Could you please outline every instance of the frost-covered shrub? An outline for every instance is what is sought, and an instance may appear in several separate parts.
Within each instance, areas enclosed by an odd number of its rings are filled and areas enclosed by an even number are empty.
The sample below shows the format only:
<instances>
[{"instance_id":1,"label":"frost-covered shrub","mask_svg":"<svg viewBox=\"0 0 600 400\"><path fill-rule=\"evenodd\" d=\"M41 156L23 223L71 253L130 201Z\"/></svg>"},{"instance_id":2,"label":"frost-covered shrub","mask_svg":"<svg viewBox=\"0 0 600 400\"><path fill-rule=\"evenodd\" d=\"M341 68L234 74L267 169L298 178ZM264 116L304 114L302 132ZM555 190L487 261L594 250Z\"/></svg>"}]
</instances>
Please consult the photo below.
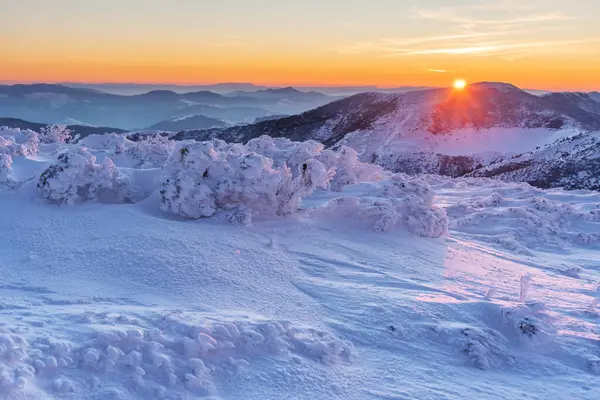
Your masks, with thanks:
<instances>
[{"instance_id":1,"label":"frost-covered shrub","mask_svg":"<svg viewBox=\"0 0 600 400\"><path fill-rule=\"evenodd\" d=\"M416 178L412 178L405 175L393 175L390 179L377 183L365 184L366 196L356 197L348 196L333 199L313 212L316 214L328 218L340 218L353 219L368 222L376 231L389 231L397 227L402 227L415 234L426 237L439 237L447 233L448 220L444 210L433 206L433 192L426 183Z\"/></svg>"},{"instance_id":2,"label":"frost-covered shrub","mask_svg":"<svg viewBox=\"0 0 600 400\"><path fill-rule=\"evenodd\" d=\"M10 155L6 154L0 154L0 184L10 181L10 176L12 169L12 158Z\"/></svg>"},{"instance_id":3,"label":"frost-covered shrub","mask_svg":"<svg viewBox=\"0 0 600 400\"><path fill-rule=\"evenodd\" d=\"M17 156L28 156L37 154L40 140L38 135L36 132L29 130L23 130L16 128L0 127L0 154L6 154L14 157Z\"/></svg>"},{"instance_id":4,"label":"frost-covered shrub","mask_svg":"<svg viewBox=\"0 0 600 400\"><path fill-rule=\"evenodd\" d=\"M160 167L164 165L175 145L174 141L170 140L166 137L159 135L154 136L146 136L141 140L133 142L131 141L121 144L119 143L115 149L115 153L123 152L133 160L138 167L143 168L151 168Z\"/></svg>"},{"instance_id":5,"label":"frost-covered shrub","mask_svg":"<svg viewBox=\"0 0 600 400\"><path fill-rule=\"evenodd\" d=\"M214 140L210 142L183 142L176 145L165 167L167 178L162 185L161 196L161 209L189 218L211 217L218 210L241 210L248 213L260 213L286 215L294 212L300 207L302 198L318 187L326 187L331 177L325 166L316 159L305 160L294 173L286 164L275 168L272 159L250 151L244 146L237 144L227 144L222 141Z\"/></svg>"},{"instance_id":6,"label":"frost-covered shrub","mask_svg":"<svg viewBox=\"0 0 600 400\"><path fill-rule=\"evenodd\" d=\"M114 133L88 135L79 142L82 145L88 148L92 149L108 151L112 151L116 154L122 154L125 150L126 138L122 135L112 132Z\"/></svg>"},{"instance_id":7,"label":"frost-covered shrub","mask_svg":"<svg viewBox=\"0 0 600 400\"><path fill-rule=\"evenodd\" d=\"M345 186L361 182L365 182L381 180L384 175L384 171L382 167L372 164L361 163L358 159L358 153L352 148L346 146L342 146L338 151L325 150L319 155L318 159L323 162L326 166L335 171L335 175L331 183L331 189L337 191L341 190Z\"/></svg>"},{"instance_id":8,"label":"frost-covered shrub","mask_svg":"<svg viewBox=\"0 0 600 400\"><path fill-rule=\"evenodd\" d=\"M318 160L324 165L332 176L329 189L339 191L345 186L361 182L380 180L384 174L382 167L370 164L366 164L359 161L357 151L343 145L338 151L325 150L323 144L312 140L301 142L296 142L283 138L274 138L265 135L251 140L246 145L248 150L265 156L272 159L276 167L287 165L292 171L295 177L299 167L307 160L312 158Z\"/></svg>"},{"instance_id":9,"label":"frost-covered shrub","mask_svg":"<svg viewBox=\"0 0 600 400\"><path fill-rule=\"evenodd\" d=\"M120 173L118 169L109 158L105 158L102 164L96 163L96 157L84 148L70 150L59 155L57 163L50 166L41 174L37 186L41 195L48 200L60 204L74 204L80 202L96 201L111 202L123 202L128 200L129 184L128 178Z\"/></svg>"},{"instance_id":10,"label":"frost-covered shrub","mask_svg":"<svg viewBox=\"0 0 600 400\"><path fill-rule=\"evenodd\" d=\"M70 141L72 136L71 137L72 131L64 125L50 125L41 128L39 136L41 142L45 144L60 143L66 143Z\"/></svg>"},{"instance_id":11,"label":"frost-covered shrub","mask_svg":"<svg viewBox=\"0 0 600 400\"><path fill-rule=\"evenodd\" d=\"M498 332L491 329L482 330L474 328L465 328L460 331L466 340L463 352L474 366L483 370L487 370L497 368L505 364L512 364L514 360L506 348L507 340Z\"/></svg>"}]
</instances>

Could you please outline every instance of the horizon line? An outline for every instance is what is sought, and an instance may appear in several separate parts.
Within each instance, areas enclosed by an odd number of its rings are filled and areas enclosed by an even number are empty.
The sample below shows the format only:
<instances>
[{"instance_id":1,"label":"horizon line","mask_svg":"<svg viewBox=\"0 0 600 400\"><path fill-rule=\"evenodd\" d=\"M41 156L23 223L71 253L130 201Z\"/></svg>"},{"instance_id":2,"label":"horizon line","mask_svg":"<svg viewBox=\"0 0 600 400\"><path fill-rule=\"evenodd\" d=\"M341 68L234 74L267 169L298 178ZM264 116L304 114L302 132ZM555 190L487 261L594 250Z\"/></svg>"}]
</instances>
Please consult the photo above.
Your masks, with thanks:
<instances>
[{"instance_id":1,"label":"horizon line","mask_svg":"<svg viewBox=\"0 0 600 400\"><path fill-rule=\"evenodd\" d=\"M17 80L0 80L0 84L5 85L16 85L20 84L27 85L43 84L54 85L67 85L71 84L84 85L120 85L151 86L170 86L183 87L229 85L251 85L260 88L285 88L289 87L294 88L329 88L333 89L338 88L368 88L387 89L406 88L437 89L449 87L453 85L443 86L430 86L403 84L394 86L370 84L301 84L264 84L249 82L222 81L210 83L179 83L157 82L132 82L106 81L98 82L66 81L39 81ZM509 84L525 91L569 92L582 92L587 93L600 91L600 88L596 89L587 89L586 91L569 89L556 89L544 88L522 87L509 82L497 81L479 81L468 84L487 83L498 83Z\"/></svg>"}]
</instances>

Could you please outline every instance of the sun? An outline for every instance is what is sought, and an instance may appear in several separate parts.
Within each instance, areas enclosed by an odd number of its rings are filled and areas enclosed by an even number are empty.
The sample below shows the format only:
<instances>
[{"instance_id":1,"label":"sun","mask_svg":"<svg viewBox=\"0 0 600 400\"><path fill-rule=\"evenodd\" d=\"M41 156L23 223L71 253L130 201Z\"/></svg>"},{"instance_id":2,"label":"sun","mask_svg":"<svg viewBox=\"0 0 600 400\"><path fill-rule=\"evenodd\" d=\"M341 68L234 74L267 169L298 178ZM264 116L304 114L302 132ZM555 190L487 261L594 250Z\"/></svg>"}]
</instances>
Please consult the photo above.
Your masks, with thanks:
<instances>
[{"instance_id":1,"label":"sun","mask_svg":"<svg viewBox=\"0 0 600 400\"><path fill-rule=\"evenodd\" d=\"M459 90L463 90L467 85L467 84L466 80L462 79L455 79L453 83L453 85L454 89Z\"/></svg>"}]
</instances>

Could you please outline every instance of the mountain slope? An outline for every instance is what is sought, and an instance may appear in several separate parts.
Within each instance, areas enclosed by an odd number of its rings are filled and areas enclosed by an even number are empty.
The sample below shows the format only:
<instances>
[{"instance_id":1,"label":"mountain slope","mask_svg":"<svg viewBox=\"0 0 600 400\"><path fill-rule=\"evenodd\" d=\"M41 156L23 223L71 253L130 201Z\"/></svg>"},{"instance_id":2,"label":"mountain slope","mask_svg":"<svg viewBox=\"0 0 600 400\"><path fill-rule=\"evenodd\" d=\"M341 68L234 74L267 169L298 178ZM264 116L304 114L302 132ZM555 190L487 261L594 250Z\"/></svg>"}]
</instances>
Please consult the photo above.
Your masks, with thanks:
<instances>
[{"instance_id":1,"label":"mountain slope","mask_svg":"<svg viewBox=\"0 0 600 400\"><path fill-rule=\"evenodd\" d=\"M73 133L73 135L79 135L83 137L94 134L117 133L123 133L127 131L118 128L102 127L96 127L84 125L69 125L67 126ZM27 129L39 132L41 128L45 127L49 124L37 123L14 118L0 118L0 127Z\"/></svg>"},{"instance_id":2,"label":"mountain slope","mask_svg":"<svg viewBox=\"0 0 600 400\"><path fill-rule=\"evenodd\" d=\"M494 129L518 129L522 130L541 129L552 131L568 128L588 130L600 129L600 105L585 95L575 96L560 94L537 97L508 84L494 83L471 84L465 92L446 89L430 90L398 94L365 93L337 101L296 116L244 126L233 127L218 131L192 132L181 136L201 138L219 137L227 141L245 141L264 134L276 137L281 136L296 140L314 139L329 145L339 144L343 140L368 158L379 150L378 146L393 144L395 149L419 147L421 151L436 150L448 141L450 135L462 130L479 132Z\"/></svg>"},{"instance_id":3,"label":"mountain slope","mask_svg":"<svg viewBox=\"0 0 600 400\"><path fill-rule=\"evenodd\" d=\"M583 134L574 137L566 138L544 148L536 150L489 165L472 172L467 176L480 177L491 177L509 181L527 182L535 186L544 188L561 187L568 189L579 189L600 190L600 131L591 133Z\"/></svg>"}]
</instances>

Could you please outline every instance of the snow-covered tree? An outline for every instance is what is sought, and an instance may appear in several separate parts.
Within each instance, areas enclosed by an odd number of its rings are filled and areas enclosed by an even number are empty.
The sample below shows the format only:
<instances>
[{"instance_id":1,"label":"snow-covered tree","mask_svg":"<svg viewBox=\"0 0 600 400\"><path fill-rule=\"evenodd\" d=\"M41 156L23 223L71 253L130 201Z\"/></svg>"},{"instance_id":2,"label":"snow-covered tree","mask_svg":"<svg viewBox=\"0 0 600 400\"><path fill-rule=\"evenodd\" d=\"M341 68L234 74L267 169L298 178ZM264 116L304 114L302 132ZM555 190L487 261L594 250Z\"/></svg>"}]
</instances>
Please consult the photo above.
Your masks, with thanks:
<instances>
[{"instance_id":1,"label":"snow-covered tree","mask_svg":"<svg viewBox=\"0 0 600 400\"><path fill-rule=\"evenodd\" d=\"M39 137L36 132L29 130L23 130L18 128L0 127L0 154L7 154L13 156L28 156L37 154L39 145Z\"/></svg>"},{"instance_id":2,"label":"snow-covered tree","mask_svg":"<svg viewBox=\"0 0 600 400\"><path fill-rule=\"evenodd\" d=\"M332 175L321 162L315 159L308 159L299 166L295 172L285 164L276 168L272 159L253 152L240 144L227 144L219 139L208 142L183 142L176 145L165 167L167 178L162 185L161 194L161 209L189 218L211 217L218 210L240 210L251 214L255 213L285 215L295 212L301 206L301 199L319 187L326 187Z\"/></svg>"},{"instance_id":3,"label":"snow-covered tree","mask_svg":"<svg viewBox=\"0 0 600 400\"><path fill-rule=\"evenodd\" d=\"M67 126L63 125L49 125L40 129L40 141L45 144L60 143L66 143L70 141L72 132Z\"/></svg>"},{"instance_id":4,"label":"snow-covered tree","mask_svg":"<svg viewBox=\"0 0 600 400\"><path fill-rule=\"evenodd\" d=\"M129 184L128 178L120 173L118 169L109 158L105 158L102 164L96 163L96 157L84 148L70 150L59 155L57 163L50 166L41 174L37 187L41 195L48 200L60 204L74 204L80 202L94 201L117 202L123 202L128 200Z\"/></svg>"},{"instance_id":5,"label":"snow-covered tree","mask_svg":"<svg viewBox=\"0 0 600 400\"><path fill-rule=\"evenodd\" d=\"M140 168L150 168L161 167L164 165L175 145L174 141L170 140L166 137L159 135L153 136L145 136L142 140L133 142L128 140L119 147L115 149L115 153L124 152L127 156L131 157L132 161Z\"/></svg>"},{"instance_id":6,"label":"snow-covered tree","mask_svg":"<svg viewBox=\"0 0 600 400\"><path fill-rule=\"evenodd\" d=\"M10 155L6 154L0 154L0 184L10 181L10 175L12 168L12 158Z\"/></svg>"}]
</instances>

